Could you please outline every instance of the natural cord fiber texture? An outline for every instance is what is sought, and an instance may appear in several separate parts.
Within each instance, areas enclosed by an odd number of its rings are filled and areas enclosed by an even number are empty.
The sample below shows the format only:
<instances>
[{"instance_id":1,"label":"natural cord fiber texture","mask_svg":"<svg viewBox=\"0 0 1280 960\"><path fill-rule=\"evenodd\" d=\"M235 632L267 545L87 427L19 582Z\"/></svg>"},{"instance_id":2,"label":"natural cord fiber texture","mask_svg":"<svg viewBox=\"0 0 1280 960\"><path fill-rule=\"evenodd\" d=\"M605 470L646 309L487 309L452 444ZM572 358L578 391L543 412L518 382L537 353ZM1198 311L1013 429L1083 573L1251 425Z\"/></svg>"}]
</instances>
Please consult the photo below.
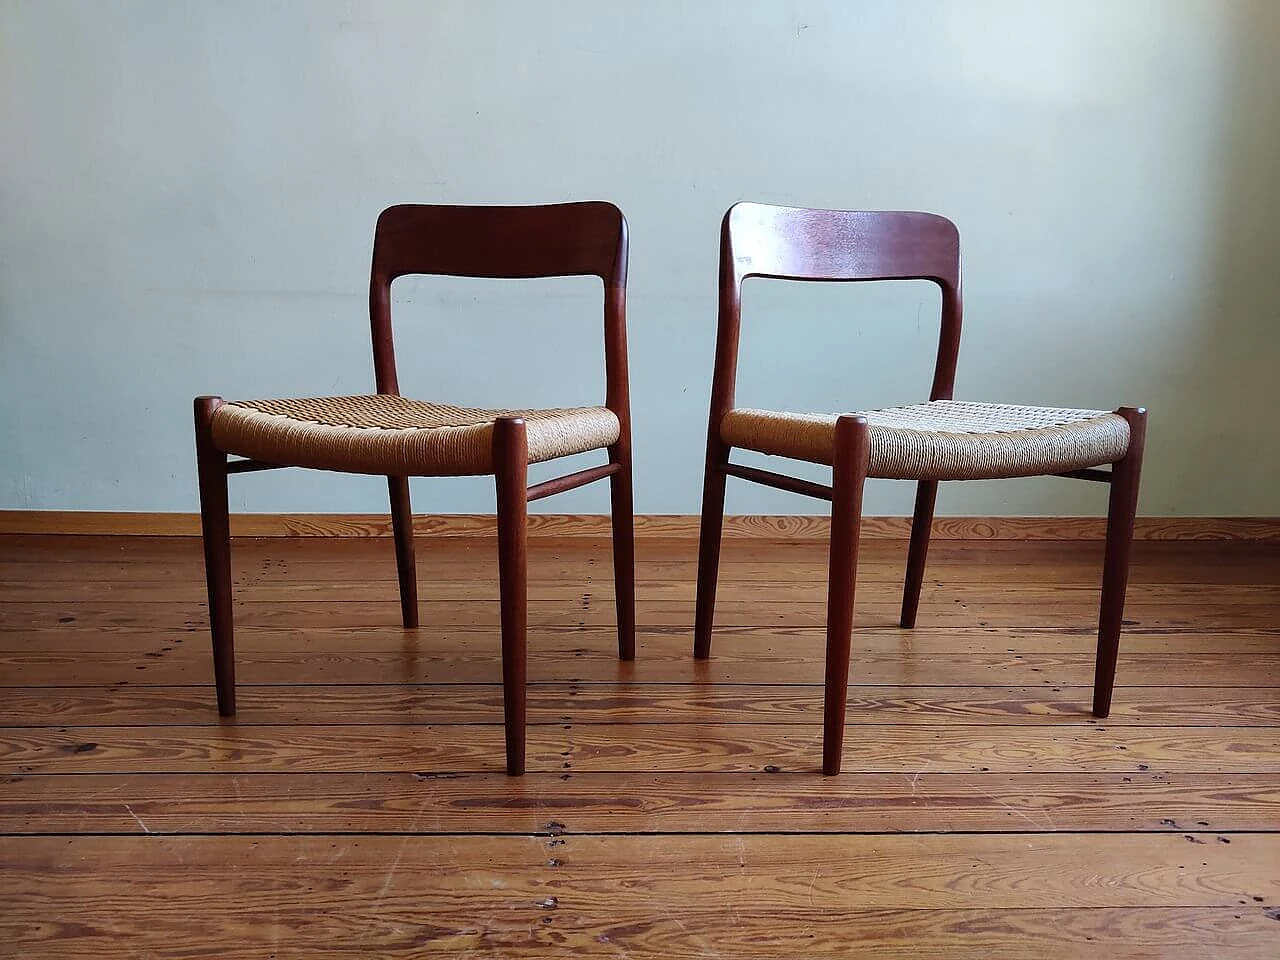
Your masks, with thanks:
<instances>
[{"instance_id":1,"label":"natural cord fiber texture","mask_svg":"<svg viewBox=\"0 0 1280 960\"><path fill-rule=\"evenodd\" d=\"M492 437L495 418L511 416L525 419L529 462L539 462L607 447L618 440L621 428L614 412L602 407L555 409L490 410L419 401L393 395L372 395L226 402L214 412L212 422L213 441L221 451L273 463L347 472L404 476L471 475L493 473Z\"/></svg>"},{"instance_id":2,"label":"natural cord fiber texture","mask_svg":"<svg viewBox=\"0 0 1280 960\"><path fill-rule=\"evenodd\" d=\"M1127 453L1130 426L1122 416L1106 411L1025 406L946 400L855 413L868 420L870 447L870 478L949 480L990 479L1058 473L1116 462ZM728 411L721 424L721 437L727 444L754 451L825 464L833 463L836 414L802 414L742 408Z\"/></svg>"}]
</instances>

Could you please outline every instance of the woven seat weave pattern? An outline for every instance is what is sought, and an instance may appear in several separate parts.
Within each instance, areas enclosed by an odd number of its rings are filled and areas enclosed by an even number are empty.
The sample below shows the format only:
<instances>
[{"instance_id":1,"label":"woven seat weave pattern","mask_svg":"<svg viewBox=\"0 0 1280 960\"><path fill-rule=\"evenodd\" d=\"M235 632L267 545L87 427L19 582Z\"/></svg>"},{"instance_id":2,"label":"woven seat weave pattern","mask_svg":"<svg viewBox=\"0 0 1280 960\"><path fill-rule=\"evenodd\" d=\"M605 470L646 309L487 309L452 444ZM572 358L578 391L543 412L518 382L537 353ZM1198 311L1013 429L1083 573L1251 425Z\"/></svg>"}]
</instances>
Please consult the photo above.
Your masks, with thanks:
<instances>
[{"instance_id":1,"label":"woven seat weave pattern","mask_svg":"<svg viewBox=\"0 0 1280 960\"><path fill-rule=\"evenodd\" d=\"M878 478L942 480L989 479L1058 473L1111 463L1123 457L1129 444L1129 427L1125 418L1107 411L1023 406L946 400L860 412L868 421L870 445L869 476ZM742 408L728 411L721 424L722 439L731 446L828 465L833 462L836 414L801 414Z\"/></svg>"},{"instance_id":2,"label":"woven seat weave pattern","mask_svg":"<svg viewBox=\"0 0 1280 960\"><path fill-rule=\"evenodd\" d=\"M239 401L224 403L212 416L213 440L221 451L274 463L357 473L414 476L478 475L493 472L492 439L495 418L514 415L525 419L529 462L539 462L607 447L619 439L620 427L616 414L604 407L502 410L481 409L427 402L386 394L378 395Z\"/></svg>"}]
</instances>

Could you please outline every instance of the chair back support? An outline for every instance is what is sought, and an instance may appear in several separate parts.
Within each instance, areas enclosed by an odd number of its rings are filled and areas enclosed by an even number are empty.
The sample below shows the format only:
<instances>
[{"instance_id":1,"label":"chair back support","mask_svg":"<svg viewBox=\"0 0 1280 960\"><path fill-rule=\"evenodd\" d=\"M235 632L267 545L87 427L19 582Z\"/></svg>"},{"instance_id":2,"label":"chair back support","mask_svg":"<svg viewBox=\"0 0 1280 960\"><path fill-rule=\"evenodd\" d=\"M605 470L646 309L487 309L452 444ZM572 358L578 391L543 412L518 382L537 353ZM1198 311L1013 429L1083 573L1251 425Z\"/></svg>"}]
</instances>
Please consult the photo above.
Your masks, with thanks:
<instances>
[{"instance_id":1,"label":"chair back support","mask_svg":"<svg viewBox=\"0 0 1280 960\"><path fill-rule=\"evenodd\" d=\"M712 396L713 433L734 402L741 307L741 282L749 277L815 281L929 280L937 284L942 292L941 330L931 400L952 398L962 316L959 234L953 222L930 213L826 210L741 202L731 207L723 219L721 235L719 326Z\"/></svg>"},{"instance_id":2,"label":"chair back support","mask_svg":"<svg viewBox=\"0 0 1280 960\"><path fill-rule=\"evenodd\" d=\"M621 416L626 406L625 292L628 254L627 224L619 208L604 201L528 206L395 205L381 212L376 225L370 288L370 307L377 392L398 394L390 312L390 284L398 277L414 274L491 278L538 278L568 276L600 276L604 286L607 405Z\"/></svg>"},{"instance_id":3,"label":"chair back support","mask_svg":"<svg viewBox=\"0 0 1280 960\"><path fill-rule=\"evenodd\" d=\"M744 202L734 205L725 216L725 229L736 277L761 276L785 279L847 281L903 279L927 279L952 288L959 287L959 235L953 223L937 215L915 212L875 212L805 209Z\"/></svg>"}]
</instances>

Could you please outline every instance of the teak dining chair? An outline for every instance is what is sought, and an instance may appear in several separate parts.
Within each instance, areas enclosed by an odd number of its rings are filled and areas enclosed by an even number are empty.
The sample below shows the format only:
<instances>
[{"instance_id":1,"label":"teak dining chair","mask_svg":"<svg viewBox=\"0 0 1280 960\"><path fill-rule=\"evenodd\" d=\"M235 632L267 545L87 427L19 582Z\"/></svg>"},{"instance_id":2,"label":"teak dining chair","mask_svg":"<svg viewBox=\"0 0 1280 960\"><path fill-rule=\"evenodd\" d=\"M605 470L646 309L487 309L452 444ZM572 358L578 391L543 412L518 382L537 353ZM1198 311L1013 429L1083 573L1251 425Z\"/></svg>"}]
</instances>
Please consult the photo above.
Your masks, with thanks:
<instances>
[{"instance_id":1,"label":"teak dining chair","mask_svg":"<svg viewBox=\"0 0 1280 960\"><path fill-rule=\"evenodd\" d=\"M226 402L210 395L195 399L195 427L204 545L218 707L224 717L236 711L227 475L290 466L388 476L403 625L409 629L419 624L409 476L495 475L496 487L503 687L507 773L524 772L526 695L526 503L610 477L619 657L630 661L635 651L632 483L625 308L628 248L626 220L616 207L603 201L520 207L401 205L382 211L375 230L370 296L376 393L372 395ZM499 279L597 275L603 282L606 398L603 406L562 409L491 410L412 400L399 395L390 311L392 281L410 273ZM599 449L607 449L609 462L527 487L527 465Z\"/></svg>"},{"instance_id":2,"label":"teak dining chair","mask_svg":"<svg viewBox=\"0 0 1280 960\"><path fill-rule=\"evenodd\" d=\"M726 479L731 476L832 502L824 707L823 774L836 775L841 766L863 486L867 477L918 481L900 623L905 629L915 625L938 481L1053 475L1110 483L1110 490L1093 704L1094 716L1106 717L1110 709L1145 434L1145 409L1124 407L1114 412L966 402L952 400L962 317L959 236L951 221L927 213L837 211L739 203L726 212L721 231L718 334L709 421L696 602L695 657L710 656ZM749 277L818 281L929 280L941 287L941 331L930 402L837 415L787 413L735 407L742 282ZM733 447L832 466L831 486L730 462Z\"/></svg>"}]
</instances>

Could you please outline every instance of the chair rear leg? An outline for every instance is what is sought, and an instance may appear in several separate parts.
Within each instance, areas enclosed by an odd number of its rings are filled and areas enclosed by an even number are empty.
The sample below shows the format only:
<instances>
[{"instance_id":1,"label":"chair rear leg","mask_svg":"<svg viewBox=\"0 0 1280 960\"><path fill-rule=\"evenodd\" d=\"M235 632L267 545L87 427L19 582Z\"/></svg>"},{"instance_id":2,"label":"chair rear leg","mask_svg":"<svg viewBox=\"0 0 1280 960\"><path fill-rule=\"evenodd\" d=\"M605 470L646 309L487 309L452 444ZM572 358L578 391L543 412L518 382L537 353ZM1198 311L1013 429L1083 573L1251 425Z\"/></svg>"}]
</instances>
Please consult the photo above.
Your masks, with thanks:
<instances>
[{"instance_id":1,"label":"chair rear leg","mask_svg":"<svg viewBox=\"0 0 1280 960\"><path fill-rule=\"evenodd\" d=\"M1093 715L1099 718L1106 718L1110 711L1128 579L1132 542L1145 440L1146 410L1141 408L1121 408L1117 412L1129 422L1131 436L1128 450L1124 458L1113 465L1110 490L1094 688Z\"/></svg>"},{"instance_id":2,"label":"chair rear leg","mask_svg":"<svg viewBox=\"0 0 1280 960\"><path fill-rule=\"evenodd\" d=\"M224 403L220 397L203 396L195 399L194 406L196 448L203 542L218 710L221 716L233 716L236 711L233 617L231 582L227 456L214 445L211 426L213 414Z\"/></svg>"},{"instance_id":3,"label":"chair rear leg","mask_svg":"<svg viewBox=\"0 0 1280 960\"><path fill-rule=\"evenodd\" d=\"M506 770L509 775L524 774L525 764L527 649L527 442L525 421L519 418L500 418L495 423L493 439L496 486L501 618L501 633L506 759Z\"/></svg>"},{"instance_id":4,"label":"chair rear leg","mask_svg":"<svg viewBox=\"0 0 1280 960\"><path fill-rule=\"evenodd\" d=\"M415 551L412 515L408 478L401 476L388 476L388 484L403 623L405 628L416 628L419 624Z\"/></svg>"},{"instance_id":5,"label":"chair rear leg","mask_svg":"<svg viewBox=\"0 0 1280 960\"><path fill-rule=\"evenodd\" d=\"M695 637L694 656L702 660L710 656L723 523L726 477L723 467L728 458L728 449L712 441L709 445L706 464L700 530L695 619Z\"/></svg>"},{"instance_id":6,"label":"chair rear leg","mask_svg":"<svg viewBox=\"0 0 1280 960\"><path fill-rule=\"evenodd\" d=\"M612 476L610 483L613 563L619 658L624 661L635 660L635 599L634 526L630 449L620 449L614 453L614 461L620 464L621 470Z\"/></svg>"},{"instance_id":7,"label":"chair rear leg","mask_svg":"<svg viewBox=\"0 0 1280 960\"><path fill-rule=\"evenodd\" d=\"M915 627L929 545L938 485L937 481L922 480L918 482L912 524L900 622L902 629Z\"/></svg>"},{"instance_id":8,"label":"chair rear leg","mask_svg":"<svg viewBox=\"0 0 1280 960\"><path fill-rule=\"evenodd\" d=\"M869 450L867 421L863 417L841 416L836 423L830 550L824 705L823 775L837 775L841 770L861 516Z\"/></svg>"}]
</instances>

